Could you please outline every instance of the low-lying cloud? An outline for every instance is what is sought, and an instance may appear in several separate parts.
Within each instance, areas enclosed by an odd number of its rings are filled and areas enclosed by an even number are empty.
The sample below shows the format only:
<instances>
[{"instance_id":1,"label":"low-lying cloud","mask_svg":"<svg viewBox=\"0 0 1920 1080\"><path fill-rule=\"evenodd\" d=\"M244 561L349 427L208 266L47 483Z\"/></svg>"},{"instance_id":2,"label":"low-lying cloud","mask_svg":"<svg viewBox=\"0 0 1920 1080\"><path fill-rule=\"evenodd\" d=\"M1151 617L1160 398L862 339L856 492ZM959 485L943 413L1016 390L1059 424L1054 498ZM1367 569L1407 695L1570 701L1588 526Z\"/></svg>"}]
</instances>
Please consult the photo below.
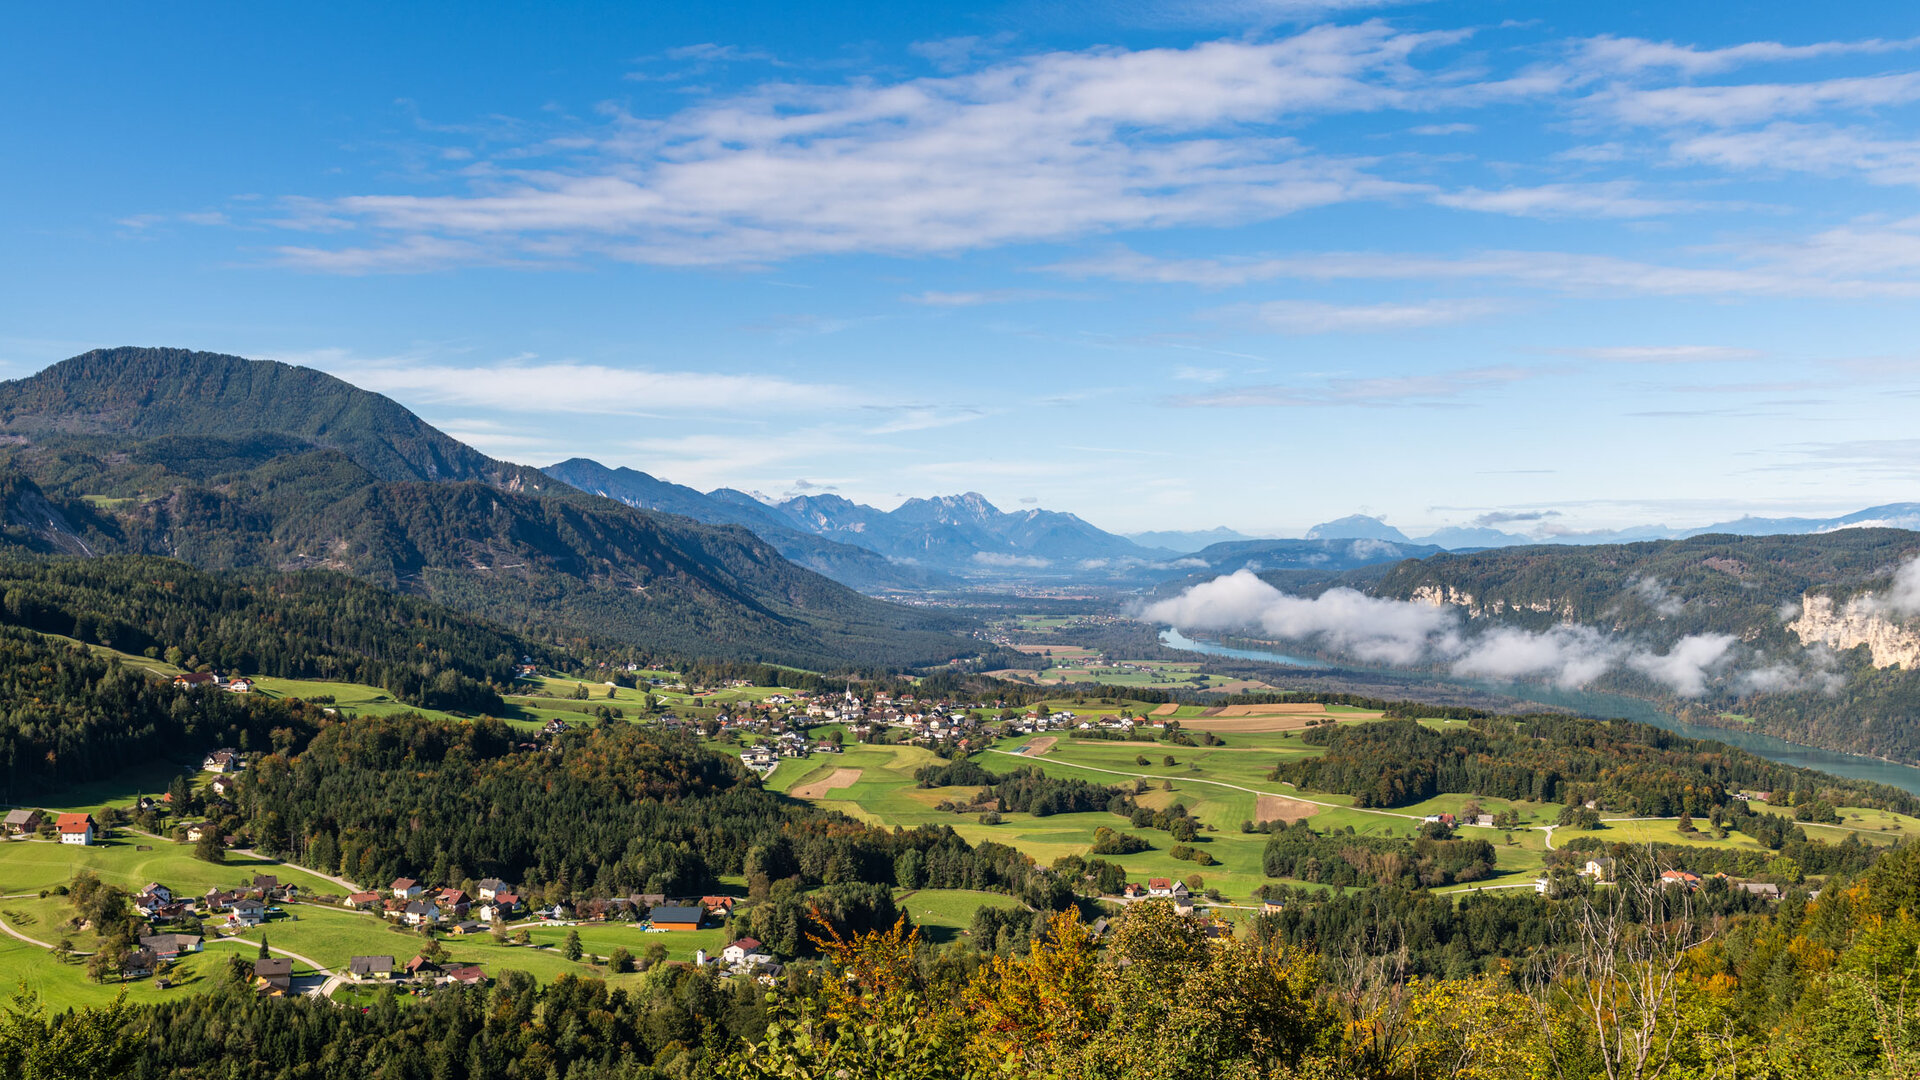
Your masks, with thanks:
<instances>
[{"instance_id":1,"label":"low-lying cloud","mask_svg":"<svg viewBox=\"0 0 1920 1080\"><path fill-rule=\"evenodd\" d=\"M1683 637L1664 653L1586 626L1562 624L1541 632L1506 626L1469 634L1458 611L1433 605L1373 597L1348 588L1335 588L1311 599L1285 593L1243 569L1195 586L1179 595L1147 606L1142 617L1186 630L1234 630L1255 627L1277 638L1308 641L1363 661L1400 665L1442 663L1458 675L1502 679L1542 679L1568 689L1584 686L1613 670L1632 670L1648 676L1682 697L1697 697L1732 664L1735 637L1711 632Z\"/></svg>"}]
</instances>

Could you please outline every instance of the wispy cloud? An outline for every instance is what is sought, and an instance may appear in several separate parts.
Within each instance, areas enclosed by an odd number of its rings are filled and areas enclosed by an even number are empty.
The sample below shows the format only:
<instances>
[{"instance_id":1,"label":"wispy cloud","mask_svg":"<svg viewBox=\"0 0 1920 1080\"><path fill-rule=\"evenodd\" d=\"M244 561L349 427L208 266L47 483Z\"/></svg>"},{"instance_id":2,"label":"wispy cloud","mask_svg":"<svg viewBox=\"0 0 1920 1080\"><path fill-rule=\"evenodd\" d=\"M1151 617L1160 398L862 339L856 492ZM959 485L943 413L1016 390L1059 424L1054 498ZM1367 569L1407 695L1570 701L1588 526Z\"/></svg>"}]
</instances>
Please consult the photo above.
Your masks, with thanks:
<instances>
[{"instance_id":1,"label":"wispy cloud","mask_svg":"<svg viewBox=\"0 0 1920 1080\"><path fill-rule=\"evenodd\" d=\"M1213 313L1215 317L1252 323L1267 329L1290 334L1307 334L1399 331L1455 324L1490 315L1505 306L1498 302L1475 299L1444 299L1410 303L1385 303L1346 305L1304 300L1277 300L1254 305L1223 308Z\"/></svg>"},{"instance_id":2,"label":"wispy cloud","mask_svg":"<svg viewBox=\"0 0 1920 1080\"><path fill-rule=\"evenodd\" d=\"M906 295L900 298L908 303L936 307L962 307L1010 303L1090 299L1088 294L1036 289L1019 289L1007 288L972 291L940 291L932 290Z\"/></svg>"},{"instance_id":3,"label":"wispy cloud","mask_svg":"<svg viewBox=\"0 0 1920 1080\"><path fill-rule=\"evenodd\" d=\"M1376 376L1340 376L1292 385L1268 385L1225 388L1207 393L1176 397L1170 402L1176 406L1222 408L1300 408L1333 406L1380 407L1427 407L1456 405L1471 394L1530 379L1545 373L1544 369L1515 366L1490 366L1437 373Z\"/></svg>"},{"instance_id":4,"label":"wispy cloud","mask_svg":"<svg viewBox=\"0 0 1920 1080\"><path fill-rule=\"evenodd\" d=\"M1487 190L1472 188L1430 196L1436 204L1452 208L1529 217L1641 218L1716 208L1713 203L1690 200L1651 198L1638 194L1640 185L1630 180L1584 184L1555 184Z\"/></svg>"},{"instance_id":5,"label":"wispy cloud","mask_svg":"<svg viewBox=\"0 0 1920 1080\"><path fill-rule=\"evenodd\" d=\"M1750 64L1801 61L1851 55L1870 55L1910 50L1920 47L1920 38L1892 40L1831 41L1794 46L1771 41L1749 42L1727 47L1706 49L1693 46L1628 37L1603 35L1578 42L1575 51L1581 66L1617 73L1637 74L1652 71L1663 71L1692 76L1720 73Z\"/></svg>"},{"instance_id":6,"label":"wispy cloud","mask_svg":"<svg viewBox=\"0 0 1920 1080\"><path fill-rule=\"evenodd\" d=\"M1762 355L1754 350L1727 346L1707 345L1642 345L1638 346L1606 346L1563 348L1552 350L1557 353L1610 363L1639 364L1678 364L1719 363L1754 359Z\"/></svg>"}]
</instances>

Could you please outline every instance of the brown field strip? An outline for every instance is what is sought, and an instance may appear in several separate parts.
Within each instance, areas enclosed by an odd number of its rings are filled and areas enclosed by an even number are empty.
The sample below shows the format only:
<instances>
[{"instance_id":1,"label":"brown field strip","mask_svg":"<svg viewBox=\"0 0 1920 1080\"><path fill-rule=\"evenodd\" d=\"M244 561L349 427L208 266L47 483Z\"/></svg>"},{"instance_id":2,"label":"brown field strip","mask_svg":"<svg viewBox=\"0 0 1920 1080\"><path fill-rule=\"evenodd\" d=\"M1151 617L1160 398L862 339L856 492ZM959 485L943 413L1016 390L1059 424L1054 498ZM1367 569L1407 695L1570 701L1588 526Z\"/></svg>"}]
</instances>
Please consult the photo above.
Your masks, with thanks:
<instances>
[{"instance_id":1,"label":"brown field strip","mask_svg":"<svg viewBox=\"0 0 1920 1080\"><path fill-rule=\"evenodd\" d=\"M850 787L860 779L863 770L857 768L837 768L827 779L795 788L790 793L797 798L814 799L823 798L832 790Z\"/></svg>"},{"instance_id":2,"label":"brown field strip","mask_svg":"<svg viewBox=\"0 0 1920 1080\"><path fill-rule=\"evenodd\" d=\"M1047 736L1034 739L1027 746L1025 752L1027 756L1036 757L1044 754L1052 749L1058 740L1058 737Z\"/></svg>"},{"instance_id":3,"label":"brown field strip","mask_svg":"<svg viewBox=\"0 0 1920 1080\"><path fill-rule=\"evenodd\" d=\"M1381 713L1343 713L1337 714L1240 716L1236 717L1218 716L1182 721L1182 729L1220 733L1272 733L1304 729L1312 722L1328 719L1346 720L1380 718Z\"/></svg>"},{"instance_id":4,"label":"brown field strip","mask_svg":"<svg viewBox=\"0 0 1920 1080\"><path fill-rule=\"evenodd\" d=\"M1309 817L1323 809L1318 805L1276 795L1263 794L1258 796L1256 812L1258 821L1283 821L1292 822Z\"/></svg>"},{"instance_id":5,"label":"brown field strip","mask_svg":"<svg viewBox=\"0 0 1920 1080\"><path fill-rule=\"evenodd\" d=\"M1169 702L1157 706L1150 715L1163 716L1175 714L1180 707L1179 703L1175 702Z\"/></svg>"}]
</instances>

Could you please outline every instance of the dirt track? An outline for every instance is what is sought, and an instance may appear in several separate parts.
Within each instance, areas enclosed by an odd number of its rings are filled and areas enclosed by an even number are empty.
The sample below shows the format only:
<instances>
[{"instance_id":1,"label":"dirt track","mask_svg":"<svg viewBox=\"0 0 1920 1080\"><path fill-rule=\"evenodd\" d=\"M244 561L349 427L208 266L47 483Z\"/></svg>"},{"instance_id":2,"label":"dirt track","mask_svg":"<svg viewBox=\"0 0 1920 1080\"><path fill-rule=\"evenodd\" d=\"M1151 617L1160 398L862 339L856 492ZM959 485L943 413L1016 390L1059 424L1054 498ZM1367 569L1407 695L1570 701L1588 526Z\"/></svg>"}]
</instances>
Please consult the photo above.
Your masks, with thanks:
<instances>
[{"instance_id":1,"label":"dirt track","mask_svg":"<svg viewBox=\"0 0 1920 1080\"><path fill-rule=\"evenodd\" d=\"M830 791L850 787L860 779L863 770L856 768L838 768L826 779L792 789L791 794L796 798L816 799L825 797Z\"/></svg>"}]
</instances>

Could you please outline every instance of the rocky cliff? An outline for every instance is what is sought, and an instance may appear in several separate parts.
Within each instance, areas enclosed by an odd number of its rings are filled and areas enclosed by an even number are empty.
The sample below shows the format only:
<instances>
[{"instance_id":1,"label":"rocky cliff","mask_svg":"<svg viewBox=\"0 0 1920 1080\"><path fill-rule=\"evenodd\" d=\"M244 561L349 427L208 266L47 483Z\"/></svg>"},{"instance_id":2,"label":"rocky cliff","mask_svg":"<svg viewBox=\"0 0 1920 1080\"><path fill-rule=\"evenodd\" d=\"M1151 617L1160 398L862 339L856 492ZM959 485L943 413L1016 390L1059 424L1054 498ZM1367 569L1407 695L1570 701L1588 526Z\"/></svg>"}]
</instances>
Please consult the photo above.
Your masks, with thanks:
<instances>
[{"instance_id":1,"label":"rocky cliff","mask_svg":"<svg viewBox=\"0 0 1920 1080\"><path fill-rule=\"evenodd\" d=\"M1806 645L1823 644L1838 650L1852 649L1864 644L1869 647L1874 665L1880 668L1898 665L1907 670L1920 668L1920 629L1889 618L1870 594L1854 598L1842 605L1836 605L1832 597L1809 594L1804 596L1800 616L1786 626Z\"/></svg>"}]
</instances>

